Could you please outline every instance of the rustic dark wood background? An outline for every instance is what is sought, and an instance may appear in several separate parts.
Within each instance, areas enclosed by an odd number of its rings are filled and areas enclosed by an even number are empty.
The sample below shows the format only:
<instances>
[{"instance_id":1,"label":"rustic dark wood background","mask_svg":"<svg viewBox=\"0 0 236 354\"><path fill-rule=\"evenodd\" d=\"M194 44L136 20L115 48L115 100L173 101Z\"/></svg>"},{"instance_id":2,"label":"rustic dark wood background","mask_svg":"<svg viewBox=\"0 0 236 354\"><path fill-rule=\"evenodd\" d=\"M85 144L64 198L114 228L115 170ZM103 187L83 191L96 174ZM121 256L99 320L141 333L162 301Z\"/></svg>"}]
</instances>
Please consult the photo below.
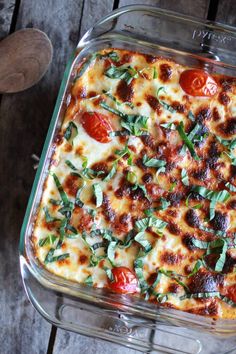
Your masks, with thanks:
<instances>
[{"instance_id":1,"label":"rustic dark wood background","mask_svg":"<svg viewBox=\"0 0 236 354\"><path fill-rule=\"evenodd\" d=\"M0 39L21 28L34 27L45 31L51 40L54 48L54 52L52 64L43 79L35 86L22 93L3 95L0 99L0 152L1 156L0 189L0 209L1 223L0 258L1 262L0 269L0 354L42 354L46 353L63 354L84 353L88 354L125 353L138 353L116 345L70 333L53 327L42 318L29 303L24 292L19 272L18 247L20 229L35 173L31 157L32 153L40 155L42 147L51 117L60 84L67 60L78 41L88 28L97 20L115 8L128 4L143 3L177 11L184 14L210 19L236 26L236 0L151 0L145 1L123 0L0 0Z\"/></svg>"}]
</instances>

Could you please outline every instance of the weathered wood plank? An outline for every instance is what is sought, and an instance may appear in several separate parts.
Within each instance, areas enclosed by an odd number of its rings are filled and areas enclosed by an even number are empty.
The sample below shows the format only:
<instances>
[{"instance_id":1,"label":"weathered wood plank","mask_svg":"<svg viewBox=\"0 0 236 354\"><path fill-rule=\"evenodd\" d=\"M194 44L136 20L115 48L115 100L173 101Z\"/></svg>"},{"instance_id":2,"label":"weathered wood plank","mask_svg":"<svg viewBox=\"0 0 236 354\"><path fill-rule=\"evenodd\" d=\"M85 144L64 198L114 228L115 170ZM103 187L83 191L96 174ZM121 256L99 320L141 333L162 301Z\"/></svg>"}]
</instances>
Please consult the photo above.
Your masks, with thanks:
<instances>
[{"instance_id":1,"label":"weathered wood plank","mask_svg":"<svg viewBox=\"0 0 236 354\"><path fill-rule=\"evenodd\" d=\"M9 32L11 24L13 13L15 5L15 0L0 0L0 39L4 38Z\"/></svg>"},{"instance_id":2,"label":"weathered wood plank","mask_svg":"<svg viewBox=\"0 0 236 354\"><path fill-rule=\"evenodd\" d=\"M42 146L51 116L64 69L69 56L75 46L79 36L78 25L80 21L82 9L82 2L71 0L60 1L48 0L35 1L27 0L22 0L17 25L17 29L24 27L36 27L45 31L52 41L54 48L53 62L44 78L34 87L22 93L3 96L0 109L0 159L3 167L0 175L1 195L0 211L2 218L0 256L1 260L0 275L0 292L1 314L1 329L0 333L1 353L42 354L46 353L51 326L35 311L26 298L19 273L18 246L20 228L35 173L32 167L31 153L40 154Z\"/></svg>"},{"instance_id":3,"label":"weathered wood plank","mask_svg":"<svg viewBox=\"0 0 236 354\"><path fill-rule=\"evenodd\" d=\"M236 4L235 0L220 0L219 3L217 14L216 21L227 24L228 25L236 26Z\"/></svg>"},{"instance_id":4,"label":"weathered wood plank","mask_svg":"<svg viewBox=\"0 0 236 354\"><path fill-rule=\"evenodd\" d=\"M180 0L176 1L170 0L147 0L142 4L145 5L149 5L156 6L161 8L170 10L178 12L182 14L189 15L196 17L202 18L206 18L208 10L209 0L202 0L190 1ZM119 5L119 7L127 5L136 4L138 4L143 3L138 0L120 0Z\"/></svg>"}]
</instances>

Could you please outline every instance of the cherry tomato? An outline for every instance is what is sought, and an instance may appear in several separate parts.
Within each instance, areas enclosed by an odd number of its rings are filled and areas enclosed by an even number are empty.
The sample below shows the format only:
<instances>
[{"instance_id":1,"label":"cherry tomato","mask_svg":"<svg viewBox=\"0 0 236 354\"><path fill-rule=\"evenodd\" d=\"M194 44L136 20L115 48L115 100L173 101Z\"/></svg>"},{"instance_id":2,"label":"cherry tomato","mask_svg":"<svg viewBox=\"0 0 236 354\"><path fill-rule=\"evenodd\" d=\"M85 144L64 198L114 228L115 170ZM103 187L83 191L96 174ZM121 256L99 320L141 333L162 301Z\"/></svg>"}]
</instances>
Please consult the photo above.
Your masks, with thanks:
<instances>
[{"instance_id":1,"label":"cherry tomato","mask_svg":"<svg viewBox=\"0 0 236 354\"><path fill-rule=\"evenodd\" d=\"M228 287L227 286L226 292L226 296L231 300L236 303L236 285L232 285Z\"/></svg>"},{"instance_id":2,"label":"cherry tomato","mask_svg":"<svg viewBox=\"0 0 236 354\"><path fill-rule=\"evenodd\" d=\"M110 289L118 293L128 294L136 293L138 290L138 281L135 274L128 268L126 267L116 267L112 269L113 281L109 280L108 282L109 286Z\"/></svg>"},{"instance_id":3,"label":"cherry tomato","mask_svg":"<svg viewBox=\"0 0 236 354\"><path fill-rule=\"evenodd\" d=\"M82 125L85 130L89 136L101 143L107 143L111 141L109 134L113 130L108 117L102 114L94 112L85 112L82 114L81 121Z\"/></svg>"},{"instance_id":4,"label":"cherry tomato","mask_svg":"<svg viewBox=\"0 0 236 354\"><path fill-rule=\"evenodd\" d=\"M188 69L190 70L186 70L181 73L179 82L182 89L188 94L194 96L202 96L209 97L213 96L217 93L218 89L217 83L215 81L208 73L200 69Z\"/></svg>"}]
</instances>

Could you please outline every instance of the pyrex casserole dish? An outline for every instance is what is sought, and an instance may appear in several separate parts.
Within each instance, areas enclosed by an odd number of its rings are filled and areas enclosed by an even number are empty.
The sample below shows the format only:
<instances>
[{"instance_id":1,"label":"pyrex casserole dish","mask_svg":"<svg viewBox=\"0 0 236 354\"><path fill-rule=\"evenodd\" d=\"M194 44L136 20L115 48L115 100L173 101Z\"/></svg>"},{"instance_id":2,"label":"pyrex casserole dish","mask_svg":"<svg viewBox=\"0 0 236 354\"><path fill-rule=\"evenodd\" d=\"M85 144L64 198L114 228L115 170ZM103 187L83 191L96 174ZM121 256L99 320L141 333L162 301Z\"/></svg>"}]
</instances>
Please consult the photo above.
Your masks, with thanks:
<instances>
[{"instance_id":1,"label":"pyrex casserole dish","mask_svg":"<svg viewBox=\"0 0 236 354\"><path fill-rule=\"evenodd\" d=\"M213 25L209 23L200 23L191 19L183 19L177 15L153 8L142 6L131 6L117 11L102 20L82 38L73 57L68 65L62 84L34 184L22 229L20 248L21 268L25 286L29 297L37 309L50 321L60 326L82 333L108 339L143 350L149 348L149 335L150 329L155 328L155 323L169 324L202 329L221 335L233 335L236 329L235 321L218 321L214 322L210 319L171 310L157 308L142 301L125 296L109 294L102 290L88 288L57 277L44 269L35 259L30 240L36 210L41 197L43 184L46 177L49 164L53 151L52 144L63 119L66 106L66 97L72 81L72 75L76 65L84 58L101 49L110 47L123 48L128 45L130 49L151 54L155 53L176 59L181 63L197 67L204 67L222 74L235 76L235 68L229 44L232 50L234 44L235 34L232 28ZM93 317L87 325L78 324L78 315L80 320L85 309L91 313L96 313L104 317L104 322ZM191 352L199 352L199 346L193 342L189 345ZM145 327L145 333L137 333L137 328ZM177 352L176 346L165 350L169 352ZM115 317L119 322L114 325L109 322ZM161 350L160 345L153 343L152 348ZM111 319L105 325L105 317ZM82 321L88 320L86 315ZM137 29L136 23L141 24Z\"/></svg>"}]
</instances>

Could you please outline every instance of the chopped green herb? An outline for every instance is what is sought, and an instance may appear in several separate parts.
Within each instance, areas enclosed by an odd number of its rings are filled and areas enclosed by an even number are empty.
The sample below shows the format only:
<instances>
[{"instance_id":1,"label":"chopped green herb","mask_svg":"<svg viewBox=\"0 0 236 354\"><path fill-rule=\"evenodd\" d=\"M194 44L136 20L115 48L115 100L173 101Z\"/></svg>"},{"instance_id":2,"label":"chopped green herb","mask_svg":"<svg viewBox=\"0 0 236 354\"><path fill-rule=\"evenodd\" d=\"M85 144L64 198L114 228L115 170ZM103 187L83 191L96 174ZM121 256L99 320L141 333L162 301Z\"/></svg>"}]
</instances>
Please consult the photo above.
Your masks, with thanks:
<instances>
[{"instance_id":1,"label":"chopped green herb","mask_svg":"<svg viewBox=\"0 0 236 354\"><path fill-rule=\"evenodd\" d=\"M112 283L114 281L114 277L111 269L107 268L108 267L103 267L104 271L105 271L108 278Z\"/></svg>"},{"instance_id":2,"label":"chopped green herb","mask_svg":"<svg viewBox=\"0 0 236 354\"><path fill-rule=\"evenodd\" d=\"M110 171L107 176L102 180L106 182L110 180L111 180L116 173L117 171L117 162L116 160L112 167Z\"/></svg>"},{"instance_id":3,"label":"chopped green herb","mask_svg":"<svg viewBox=\"0 0 236 354\"><path fill-rule=\"evenodd\" d=\"M58 178L54 172L52 175L57 188L64 205L68 205L69 204L69 200L67 195L63 189L63 188Z\"/></svg>"},{"instance_id":4,"label":"chopped green herb","mask_svg":"<svg viewBox=\"0 0 236 354\"><path fill-rule=\"evenodd\" d=\"M85 279L84 283L89 286L93 286L93 280L91 275L89 276Z\"/></svg>"},{"instance_id":5,"label":"chopped green herb","mask_svg":"<svg viewBox=\"0 0 236 354\"><path fill-rule=\"evenodd\" d=\"M57 256L53 256L55 251L55 249L53 248L51 248L46 256L45 260L44 261L45 264L54 262L63 260L70 257L70 254L68 253L62 254Z\"/></svg>"},{"instance_id":6,"label":"chopped green herb","mask_svg":"<svg viewBox=\"0 0 236 354\"><path fill-rule=\"evenodd\" d=\"M225 190L219 191L212 191L207 189L207 188L200 186L194 186L192 189L192 191L197 193L201 195L203 197L209 200L210 200L210 219L208 220L212 220L214 218L215 214L215 206L217 202L222 202L222 203L226 202L229 198L230 196L229 192Z\"/></svg>"},{"instance_id":7,"label":"chopped green herb","mask_svg":"<svg viewBox=\"0 0 236 354\"><path fill-rule=\"evenodd\" d=\"M202 260L197 260L197 262L196 262L192 271L188 276L188 278L192 276L197 273L202 266L203 266L203 264Z\"/></svg>"},{"instance_id":8,"label":"chopped green herb","mask_svg":"<svg viewBox=\"0 0 236 354\"><path fill-rule=\"evenodd\" d=\"M73 121L70 121L68 125L64 134L65 139L66 139L68 142L73 143L73 139L78 135L78 129L76 125Z\"/></svg>"},{"instance_id":9,"label":"chopped green herb","mask_svg":"<svg viewBox=\"0 0 236 354\"><path fill-rule=\"evenodd\" d=\"M170 187L169 190L169 192L173 192L177 184L177 182L173 182Z\"/></svg>"},{"instance_id":10,"label":"chopped green herb","mask_svg":"<svg viewBox=\"0 0 236 354\"><path fill-rule=\"evenodd\" d=\"M149 216L151 217L145 217L147 218L140 219L135 222L135 226L136 228L139 232L144 231L149 227L154 227L160 230L164 229L167 225L169 223L164 222L164 221L153 216Z\"/></svg>"},{"instance_id":11,"label":"chopped green herb","mask_svg":"<svg viewBox=\"0 0 236 354\"><path fill-rule=\"evenodd\" d=\"M236 302L233 301L226 296L222 295L220 295L221 300L228 304L229 306L236 307Z\"/></svg>"},{"instance_id":12,"label":"chopped green herb","mask_svg":"<svg viewBox=\"0 0 236 354\"><path fill-rule=\"evenodd\" d=\"M157 71L155 65L153 68L153 79L156 79L157 77Z\"/></svg>"},{"instance_id":13,"label":"chopped green herb","mask_svg":"<svg viewBox=\"0 0 236 354\"><path fill-rule=\"evenodd\" d=\"M195 117L192 111L190 110L188 114L188 118L192 121L194 122L195 121Z\"/></svg>"},{"instance_id":14,"label":"chopped green herb","mask_svg":"<svg viewBox=\"0 0 236 354\"><path fill-rule=\"evenodd\" d=\"M130 171L127 173L127 181L131 183L131 184L135 184L137 181L137 176L134 172Z\"/></svg>"},{"instance_id":15,"label":"chopped green herb","mask_svg":"<svg viewBox=\"0 0 236 354\"><path fill-rule=\"evenodd\" d=\"M200 160L200 159L197 155L194 149L194 146L192 142L188 136L186 134L184 130L183 122L179 122L181 123L177 126L177 130L181 138L184 142L187 147L188 148L191 155L195 160Z\"/></svg>"},{"instance_id":16,"label":"chopped green herb","mask_svg":"<svg viewBox=\"0 0 236 354\"><path fill-rule=\"evenodd\" d=\"M186 294L180 297L180 300L183 300L187 298L203 298L218 297L218 298L220 297L220 293L217 291L213 291L215 292L206 292L190 294Z\"/></svg>"},{"instance_id":17,"label":"chopped green herb","mask_svg":"<svg viewBox=\"0 0 236 354\"><path fill-rule=\"evenodd\" d=\"M185 284L180 280L179 279L180 276L173 271L161 269L159 269L159 272L172 279L178 283L180 285L188 292L189 292L189 289L187 285Z\"/></svg>"},{"instance_id":18,"label":"chopped green herb","mask_svg":"<svg viewBox=\"0 0 236 354\"><path fill-rule=\"evenodd\" d=\"M145 166L149 167L153 167L157 168L162 167L166 165L166 161L157 159L155 158L150 158L145 154L142 161Z\"/></svg>"},{"instance_id":19,"label":"chopped green herb","mask_svg":"<svg viewBox=\"0 0 236 354\"><path fill-rule=\"evenodd\" d=\"M113 79L121 79L125 81L129 85L132 81L133 79L138 77L139 74L138 73L135 69L130 66L125 67L123 66L118 67L114 66L112 66L106 70L105 73L106 76Z\"/></svg>"},{"instance_id":20,"label":"chopped green herb","mask_svg":"<svg viewBox=\"0 0 236 354\"><path fill-rule=\"evenodd\" d=\"M46 206L43 208L45 215L45 219L47 223L58 221L60 221L60 219L58 218L52 217L49 212L48 208Z\"/></svg>"},{"instance_id":21,"label":"chopped green herb","mask_svg":"<svg viewBox=\"0 0 236 354\"><path fill-rule=\"evenodd\" d=\"M176 128L175 124L171 122L172 123L166 123L160 124L160 126L166 129L175 130L176 130Z\"/></svg>"},{"instance_id":22,"label":"chopped green herb","mask_svg":"<svg viewBox=\"0 0 236 354\"><path fill-rule=\"evenodd\" d=\"M111 241L108 246L107 251L107 256L111 264L114 265L115 257L115 249L117 246L117 241Z\"/></svg>"},{"instance_id":23,"label":"chopped green herb","mask_svg":"<svg viewBox=\"0 0 236 354\"><path fill-rule=\"evenodd\" d=\"M66 160L65 163L68 167L70 167L73 171L77 171L77 168L68 160Z\"/></svg>"},{"instance_id":24,"label":"chopped green herb","mask_svg":"<svg viewBox=\"0 0 236 354\"><path fill-rule=\"evenodd\" d=\"M149 241L144 237L145 235L146 234L142 231L138 233L134 238L134 240L140 244L143 248L146 254L147 253L152 249L152 247Z\"/></svg>"},{"instance_id":25,"label":"chopped green herb","mask_svg":"<svg viewBox=\"0 0 236 354\"><path fill-rule=\"evenodd\" d=\"M228 182L224 185L231 191L234 192L236 192L236 187L232 184Z\"/></svg>"},{"instance_id":26,"label":"chopped green herb","mask_svg":"<svg viewBox=\"0 0 236 354\"><path fill-rule=\"evenodd\" d=\"M181 178L182 182L185 186L189 186L189 180L186 169L182 169L181 174Z\"/></svg>"},{"instance_id":27,"label":"chopped green herb","mask_svg":"<svg viewBox=\"0 0 236 354\"><path fill-rule=\"evenodd\" d=\"M103 192L101 187L100 184L96 183L97 184L93 184L93 189L96 200L96 207L100 207L102 205L103 201Z\"/></svg>"},{"instance_id":28,"label":"chopped green herb","mask_svg":"<svg viewBox=\"0 0 236 354\"><path fill-rule=\"evenodd\" d=\"M52 234L49 235L45 238L39 240L39 247L42 247L48 245L53 245L54 243L58 238L58 237Z\"/></svg>"},{"instance_id":29,"label":"chopped green herb","mask_svg":"<svg viewBox=\"0 0 236 354\"><path fill-rule=\"evenodd\" d=\"M156 207L151 208L144 210L144 213L148 216L152 216L153 212L161 210L166 210L170 204L170 202L168 202L165 198L161 197L160 200L161 205Z\"/></svg>"},{"instance_id":30,"label":"chopped green herb","mask_svg":"<svg viewBox=\"0 0 236 354\"><path fill-rule=\"evenodd\" d=\"M159 102L164 108L172 113L175 113L176 111L173 107L165 102L159 98L160 94L161 90L162 91L166 94L165 88L164 87L160 87L157 91L157 97Z\"/></svg>"}]
</instances>

